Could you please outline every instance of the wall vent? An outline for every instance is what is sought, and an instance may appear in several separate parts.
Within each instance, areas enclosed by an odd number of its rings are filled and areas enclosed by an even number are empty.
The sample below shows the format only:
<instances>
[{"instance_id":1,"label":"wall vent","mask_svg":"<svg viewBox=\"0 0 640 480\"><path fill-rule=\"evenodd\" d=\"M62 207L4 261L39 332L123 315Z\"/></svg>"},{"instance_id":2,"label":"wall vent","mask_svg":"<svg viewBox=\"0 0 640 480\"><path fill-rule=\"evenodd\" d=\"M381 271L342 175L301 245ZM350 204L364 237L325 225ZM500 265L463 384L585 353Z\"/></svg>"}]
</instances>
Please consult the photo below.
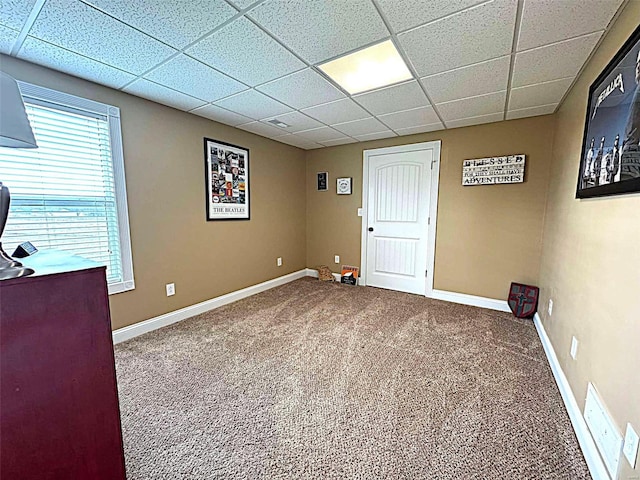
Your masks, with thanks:
<instances>
[{"instance_id":1,"label":"wall vent","mask_svg":"<svg viewBox=\"0 0 640 480\"><path fill-rule=\"evenodd\" d=\"M616 478L623 442L622 436L618 430L615 424L607 412L593 385L589 382L588 386L584 413L584 417L601 456L603 459L611 478Z\"/></svg>"},{"instance_id":2,"label":"wall vent","mask_svg":"<svg viewBox=\"0 0 640 480\"><path fill-rule=\"evenodd\" d=\"M266 122L272 124L280 128L287 128L291 126L277 119L273 119Z\"/></svg>"}]
</instances>

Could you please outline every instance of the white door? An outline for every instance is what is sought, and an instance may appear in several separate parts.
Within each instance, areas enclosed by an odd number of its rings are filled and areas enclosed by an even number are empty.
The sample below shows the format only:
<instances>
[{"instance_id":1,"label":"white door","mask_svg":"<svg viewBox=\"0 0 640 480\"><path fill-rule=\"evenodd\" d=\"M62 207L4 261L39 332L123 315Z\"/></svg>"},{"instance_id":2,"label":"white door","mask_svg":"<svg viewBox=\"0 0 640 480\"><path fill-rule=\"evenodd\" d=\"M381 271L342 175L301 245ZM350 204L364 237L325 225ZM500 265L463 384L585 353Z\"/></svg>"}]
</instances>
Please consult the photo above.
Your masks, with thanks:
<instances>
[{"instance_id":1,"label":"white door","mask_svg":"<svg viewBox=\"0 0 640 480\"><path fill-rule=\"evenodd\" d=\"M432 167L439 157L439 142L433 142L426 149L410 144L404 152L402 146L365 152L365 170L367 188L366 197L366 224L363 230L363 246L366 250L362 258L365 262L364 275L366 285L426 295L429 236L429 225ZM434 143L438 148L433 148Z\"/></svg>"}]
</instances>

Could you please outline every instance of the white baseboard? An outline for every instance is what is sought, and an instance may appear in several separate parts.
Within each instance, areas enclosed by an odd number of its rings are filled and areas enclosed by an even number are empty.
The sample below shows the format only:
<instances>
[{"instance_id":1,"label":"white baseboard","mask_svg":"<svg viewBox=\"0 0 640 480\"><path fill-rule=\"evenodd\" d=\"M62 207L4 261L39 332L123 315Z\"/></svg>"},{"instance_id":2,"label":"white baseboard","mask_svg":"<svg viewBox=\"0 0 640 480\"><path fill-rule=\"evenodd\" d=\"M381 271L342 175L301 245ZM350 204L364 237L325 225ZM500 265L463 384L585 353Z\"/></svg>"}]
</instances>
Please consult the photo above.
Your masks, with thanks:
<instances>
[{"instance_id":1,"label":"white baseboard","mask_svg":"<svg viewBox=\"0 0 640 480\"><path fill-rule=\"evenodd\" d=\"M540 317L537 312L534 317L534 323L558 387L566 409L569 415L572 425L590 472L594 480L609 480L609 476L605 465L598 452L597 447L589 431L586 423L574 396L567 379L561 367L554 349L545 330Z\"/></svg>"},{"instance_id":2,"label":"white baseboard","mask_svg":"<svg viewBox=\"0 0 640 480\"><path fill-rule=\"evenodd\" d=\"M511 312L509 307L507 301L465 294L433 289L430 298L468 305L500 311L507 312Z\"/></svg>"},{"instance_id":3,"label":"white baseboard","mask_svg":"<svg viewBox=\"0 0 640 480\"><path fill-rule=\"evenodd\" d=\"M271 280L236 291L196 304L113 331L113 343L116 344L125 341L143 334L178 322L191 317L236 301L293 281L306 276L311 276L308 269L304 269Z\"/></svg>"}]
</instances>

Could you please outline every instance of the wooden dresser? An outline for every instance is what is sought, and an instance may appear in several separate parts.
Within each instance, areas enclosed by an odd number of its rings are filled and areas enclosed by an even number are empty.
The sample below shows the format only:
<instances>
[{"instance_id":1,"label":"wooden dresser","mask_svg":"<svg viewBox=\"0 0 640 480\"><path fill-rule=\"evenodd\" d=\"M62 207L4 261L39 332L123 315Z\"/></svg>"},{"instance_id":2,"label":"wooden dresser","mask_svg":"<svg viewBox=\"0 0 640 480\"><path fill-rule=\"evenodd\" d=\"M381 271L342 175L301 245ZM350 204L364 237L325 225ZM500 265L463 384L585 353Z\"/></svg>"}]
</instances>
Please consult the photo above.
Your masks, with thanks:
<instances>
[{"instance_id":1,"label":"wooden dresser","mask_svg":"<svg viewBox=\"0 0 640 480\"><path fill-rule=\"evenodd\" d=\"M56 252L39 252L22 262L36 270L35 276L0 281L0 478L10 480L50 479L71 480L120 480L126 478L117 390L105 268L78 257Z\"/></svg>"}]
</instances>

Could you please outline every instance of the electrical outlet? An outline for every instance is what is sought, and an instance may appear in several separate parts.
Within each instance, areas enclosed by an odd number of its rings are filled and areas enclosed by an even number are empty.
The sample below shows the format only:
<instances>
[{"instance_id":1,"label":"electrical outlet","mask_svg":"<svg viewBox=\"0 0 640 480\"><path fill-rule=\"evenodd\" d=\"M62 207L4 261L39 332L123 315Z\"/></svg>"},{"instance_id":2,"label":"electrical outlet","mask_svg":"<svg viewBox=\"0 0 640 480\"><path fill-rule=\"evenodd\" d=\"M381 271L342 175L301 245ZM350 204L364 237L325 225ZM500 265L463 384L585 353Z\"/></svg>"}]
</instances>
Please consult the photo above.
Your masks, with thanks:
<instances>
[{"instance_id":1,"label":"electrical outlet","mask_svg":"<svg viewBox=\"0 0 640 480\"><path fill-rule=\"evenodd\" d=\"M340 262L340 257L339 255L335 255L335 256L334 260L336 264L339 264Z\"/></svg>"},{"instance_id":2,"label":"electrical outlet","mask_svg":"<svg viewBox=\"0 0 640 480\"><path fill-rule=\"evenodd\" d=\"M277 265L278 267L282 266L283 263L282 258L283 257L278 257L277 260Z\"/></svg>"},{"instance_id":3,"label":"electrical outlet","mask_svg":"<svg viewBox=\"0 0 640 480\"><path fill-rule=\"evenodd\" d=\"M169 283L171 284L166 284L166 294L167 296L171 296L175 295L175 284L173 283Z\"/></svg>"},{"instance_id":4,"label":"electrical outlet","mask_svg":"<svg viewBox=\"0 0 640 480\"><path fill-rule=\"evenodd\" d=\"M639 443L639 439L638 435L635 431L630 423L627 423L626 432L624 441L623 452L628 461L631 466L631 468L635 468L636 460L638 453Z\"/></svg>"},{"instance_id":5,"label":"electrical outlet","mask_svg":"<svg viewBox=\"0 0 640 480\"><path fill-rule=\"evenodd\" d=\"M549 299L548 308L548 313L550 317L552 315L553 307L553 300L551 299Z\"/></svg>"},{"instance_id":6,"label":"electrical outlet","mask_svg":"<svg viewBox=\"0 0 640 480\"><path fill-rule=\"evenodd\" d=\"M578 346L578 342L579 343L575 336L573 336L572 339L570 352L571 356L575 361L576 358Z\"/></svg>"}]
</instances>

